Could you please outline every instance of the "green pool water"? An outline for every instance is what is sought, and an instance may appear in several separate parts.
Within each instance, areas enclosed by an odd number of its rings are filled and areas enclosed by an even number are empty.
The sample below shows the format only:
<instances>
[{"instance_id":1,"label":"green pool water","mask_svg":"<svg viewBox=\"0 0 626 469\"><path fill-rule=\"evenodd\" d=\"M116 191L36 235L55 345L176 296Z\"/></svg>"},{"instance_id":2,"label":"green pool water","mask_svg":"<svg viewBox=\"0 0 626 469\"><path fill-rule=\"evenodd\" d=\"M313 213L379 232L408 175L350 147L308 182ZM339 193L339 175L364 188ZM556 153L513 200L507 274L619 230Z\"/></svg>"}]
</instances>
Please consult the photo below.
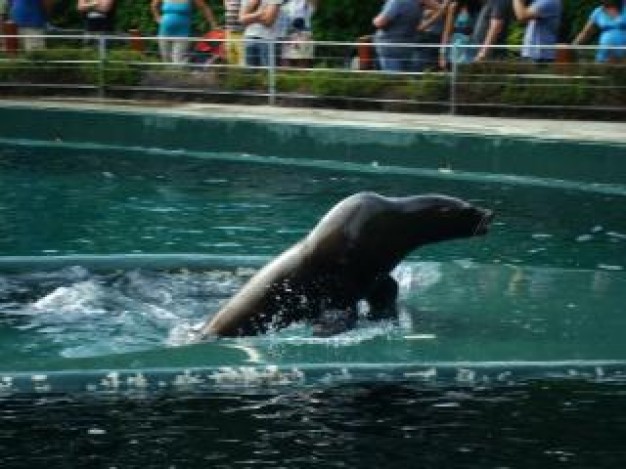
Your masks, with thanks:
<instances>
[{"instance_id":1,"label":"green pool water","mask_svg":"<svg viewBox=\"0 0 626 469\"><path fill-rule=\"evenodd\" d=\"M90 132L82 142L78 133L50 140L38 126L27 139L22 112L3 126L0 145L0 456L7 467L188 467L409 467L622 467L626 460L623 447L626 361L624 304L626 299L626 222L621 148L569 144L556 152L542 174L541 164L551 153L538 142L516 141L514 165L493 145L462 137L425 136L420 141L436 153L442 144L457 151L451 165L401 154L401 147L416 142L388 137L390 160L372 135L366 156L357 157L340 149L350 139L336 129L329 129L326 152L302 145L303 152L315 150L314 158L293 158L293 147L305 130L279 133L290 149L283 154L273 141L263 152L233 151L231 137L217 151L171 146L164 135L183 124L167 124L145 117L141 133L129 117L129 135L116 126L113 145L105 145ZM364 189L395 196L435 192L453 195L493 209L497 216L488 236L427 246L414 252L393 272L400 285L400 315L396 322L359 322L355 329L331 338L315 338L305 323L263 336L198 344L189 343L190 334L243 284L256 269L306 234L329 208L346 196ZM482 164L479 151L467 157L474 163L456 163L470 147L490 155ZM535 163L519 163L526 150ZM160 145L145 145L152 134ZM595 156L601 167L586 164ZM54 132L65 129L56 121ZM129 145L134 130L138 141Z\"/></svg>"},{"instance_id":2,"label":"green pool water","mask_svg":"<svg viewBox=\"0 0 626 469\"><path fill-rule=\"evenodd\" d=\"M616 190L596 193L583 184L564 187L558 182L537 187L469 175L452 179L375 171L361 171L339 165L332 169L234 160L217 153L198 158L177 154L38 148L26 145L5 145L1 151L0 250L5 254L3 284L4 347L7 358L1 365L5 371L67 370L72 368L155 367L171 361L185 366L347 364L377 364L594 361L620 361L626 359L622 342L626 247L626 220L623 215L624 194ZM330 339L316 339L303 324L262 337L184 347L184 332L218 309L254 269L304 236L330 207L344 197L362 189L393 195L439 192L457 196L494 209L498 216L488 237L430 245L412 253L394 273L401 284L402 311L399 324L362 322L358 329Z\"/></svg>"}]
</instances>

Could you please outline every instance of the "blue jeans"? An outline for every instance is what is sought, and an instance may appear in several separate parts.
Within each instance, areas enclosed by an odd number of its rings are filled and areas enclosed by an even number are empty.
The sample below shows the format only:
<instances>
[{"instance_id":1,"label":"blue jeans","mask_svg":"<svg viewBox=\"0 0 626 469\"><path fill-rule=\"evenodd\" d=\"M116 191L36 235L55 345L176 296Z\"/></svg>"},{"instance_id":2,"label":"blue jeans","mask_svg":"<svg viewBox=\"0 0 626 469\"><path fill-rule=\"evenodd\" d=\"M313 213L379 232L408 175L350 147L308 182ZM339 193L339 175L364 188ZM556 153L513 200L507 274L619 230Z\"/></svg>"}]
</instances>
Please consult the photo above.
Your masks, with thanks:
<instances>
[{"instance_id":1,"label":"blue jeans","mask_svg":"<svg viewBox=\"0 0 626 469\"><path fill-rule=\"evenodd\" d=\"M270 65L270 47L273 45L269 42L254 38L248 39L246 37L245 44L245 66L261 66L266 67Z\"/></svg>"},{"instance_id":2,"label":"blue jeans","mask_svg":"<svg viewBox=\"0 0 626 469\"><path fill-rule=\"evenodd\" d=\"M413 48L409 47L395 47L389 44L376 44L376 52L381 70L394 72L407 71L415 71L415 63L414 58L415 52Z\"/></svg>"}]
</instances>

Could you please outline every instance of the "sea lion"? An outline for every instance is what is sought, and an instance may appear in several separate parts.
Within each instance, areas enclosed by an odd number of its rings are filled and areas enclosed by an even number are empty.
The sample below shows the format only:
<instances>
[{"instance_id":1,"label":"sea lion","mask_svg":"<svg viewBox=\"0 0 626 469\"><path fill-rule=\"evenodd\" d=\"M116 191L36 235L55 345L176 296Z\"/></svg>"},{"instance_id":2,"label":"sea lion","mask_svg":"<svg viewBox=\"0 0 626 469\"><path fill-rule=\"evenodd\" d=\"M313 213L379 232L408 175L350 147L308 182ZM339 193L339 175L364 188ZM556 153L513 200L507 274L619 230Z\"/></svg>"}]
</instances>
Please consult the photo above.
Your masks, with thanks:
<instances>
[{"instance_id":1,"label":"sea lion","mask_svg":"<svg viewBox=\"0 0 626 469\"><path fill-rule=\"evenodd\" d=\"M353 324L357 314L357 302L364 300L369 303L371 316L375 318L386 315L395 310L398 287L390 273L408 253L420 246L436 242L485 234L493 215L491 210L474 206L463 200L443 195L427 195L392 198L369 192L361 192L345 198L332 208L306 237L288 249L256 273L222 309L205 323L200 332L202 338L212 337L253 335L286 326L295 321L323 319L325 311L332 311L332 317L337 317L337 311L344 311L346 324Z\"/></svg>"}]
</instances>

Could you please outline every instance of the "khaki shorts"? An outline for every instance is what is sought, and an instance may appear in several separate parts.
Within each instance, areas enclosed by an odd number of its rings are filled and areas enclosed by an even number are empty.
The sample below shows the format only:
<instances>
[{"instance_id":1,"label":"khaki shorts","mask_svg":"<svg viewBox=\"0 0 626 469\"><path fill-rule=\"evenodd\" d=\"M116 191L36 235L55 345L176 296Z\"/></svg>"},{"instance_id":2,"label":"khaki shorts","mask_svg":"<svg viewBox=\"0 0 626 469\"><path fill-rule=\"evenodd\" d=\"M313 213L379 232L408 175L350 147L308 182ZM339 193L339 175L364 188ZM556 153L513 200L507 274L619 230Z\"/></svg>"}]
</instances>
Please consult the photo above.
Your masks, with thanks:
<instances>
[{"instance_id":1,"label":"khaki shorts","mask_svg":"<svg viewBox=\"0 0 626 469\"><path fill-rule=\"evenodd\" d=\"M239 32L227 31L226 34L227 43L226 46L226 57L228 64L235 65L243 65L245 56L244 52L243 33Z\"/></svg>"},{"instance_id":2,"label":"khaki shorts","mask_svg":"<svg viewBox=\"0 0 626 469\"><path fill-rule=\"evenodd\" d=\"M22 50L26 51L30 51L42 49L46 48L45 37L20 37L20 46ZM44 35L45 33L44 29L39 28L21 27L17 29L20 36L37 35Z\"/></svg>"}]
</instances>

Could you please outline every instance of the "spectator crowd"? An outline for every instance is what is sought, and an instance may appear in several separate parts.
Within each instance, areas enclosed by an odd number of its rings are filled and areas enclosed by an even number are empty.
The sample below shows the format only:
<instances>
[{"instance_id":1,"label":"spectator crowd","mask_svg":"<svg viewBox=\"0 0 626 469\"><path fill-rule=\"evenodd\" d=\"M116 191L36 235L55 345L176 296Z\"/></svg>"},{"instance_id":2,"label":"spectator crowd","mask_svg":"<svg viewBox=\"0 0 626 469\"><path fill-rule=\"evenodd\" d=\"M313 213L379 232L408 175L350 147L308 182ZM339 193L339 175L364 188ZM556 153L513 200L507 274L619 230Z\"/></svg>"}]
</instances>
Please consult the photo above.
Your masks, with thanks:
<instances>
[{"instance_id":1,"label":"spectator crowd","mask_svg":"<svg viewBox=\"0 0 626 469\"><path fill-rule=\"evenodd\" d=\"M502 58L506 51L505 47L510 25L514 20L525 24L521 56L526 60L538 63L554 61L563 12L562 0L386 0L379 14L371 21L376 29L374 37L380 67L385 70L418 71L435 66L444 69L452 63L477 62ZM599 36L599 45L596 57L597 62L619 61L626 58L626 49L619 48L626 46L626 0L601 0L590 16L584 28L574 41L575 45L588 43L595 34ZM440 44L438 58L434 58L432 45L435 41ZM408 44L422 43L422 47L407 47Z\"/></svg>"},{"instance_id":2,"label":"spectator crowd","mask_svg":"<svg viewBox=\"0 0 626 469\"><path fill-rule=\"evenodd\" d=\"M562 0L383 0L378 14L371 20L375 32L371 37L380 69L390 71L419 71L429 68L444 69L455 63L477 62L502 58L511 24L515 21L525 24L521 55L524 60L539 63L554 61L563 13ZM250 66L266 66L273 63L296 66L310 66L315 54L312 32L312 17L321 6L319 0L224 0L224 19L225 57L228 63ZM163 61L183 64L188 58L188 38L192 36L192 15L199 13L213 30L220 29L216 16L205 0L150 0L150 10L158 27L159 49ZM600 0L574 41L574 45L588 44L597 36L598 42L596 57L597 62L623 61L626 57L626 0ZM12 21L17 27L22 49L31 50L45 47L45 29L55 0L0 0L1 19ZM113 31L117 0L78 0L75 7L84 20L84 29L90 34L107 33ZM282 44L278 48L270 47L275 42Z\"/></svg>"}]
</instances>

